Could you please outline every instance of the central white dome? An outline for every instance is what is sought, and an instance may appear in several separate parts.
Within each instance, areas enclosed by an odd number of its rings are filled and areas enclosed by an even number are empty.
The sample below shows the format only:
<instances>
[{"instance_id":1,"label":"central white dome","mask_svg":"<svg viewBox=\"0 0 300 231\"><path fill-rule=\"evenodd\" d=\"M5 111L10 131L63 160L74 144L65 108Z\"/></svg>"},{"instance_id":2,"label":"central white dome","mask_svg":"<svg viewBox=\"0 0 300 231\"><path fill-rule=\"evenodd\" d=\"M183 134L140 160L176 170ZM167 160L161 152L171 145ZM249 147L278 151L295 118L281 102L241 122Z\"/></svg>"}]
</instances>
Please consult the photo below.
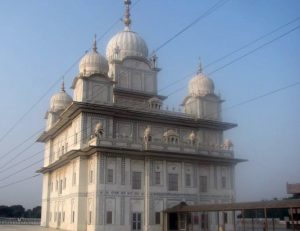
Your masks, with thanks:
<instances>
[{"instance_id":1,"label":"central white dome","mask_svg":"<svg viewBox=\"0 0 300 231\"><path fill-rule=\"evenodd\" d=\"M132 31L127 27L124 31L120 32L113 37L109 42L107 46L106 53L107 59L110 61L115 59L122 60L127 57L131 56L132 57L140 57L147 58L148 56L148 48L146 43L143 38L142 38L136 33Z\"/></svg>"}]
</instances>

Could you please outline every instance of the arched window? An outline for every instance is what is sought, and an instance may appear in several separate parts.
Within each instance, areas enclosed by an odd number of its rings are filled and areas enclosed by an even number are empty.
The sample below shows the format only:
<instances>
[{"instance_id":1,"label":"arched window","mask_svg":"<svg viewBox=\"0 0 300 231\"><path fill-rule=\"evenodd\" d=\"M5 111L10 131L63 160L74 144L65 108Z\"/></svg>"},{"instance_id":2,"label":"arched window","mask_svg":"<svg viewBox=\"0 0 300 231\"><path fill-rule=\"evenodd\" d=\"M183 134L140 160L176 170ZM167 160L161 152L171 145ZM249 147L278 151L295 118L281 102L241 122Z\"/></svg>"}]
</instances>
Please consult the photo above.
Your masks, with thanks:
<instances>
[{"instance_id":1,"label":"arched window","mask_svg":"<svg viewBox=\"0 0 300 231\"><path fill-rule=\"evenodd\" d=\"M151 109L160 110L162 106L162 100L158 99L160 98L152 97L154 98L149 99L148 104L149 102L149 108Z\"/></svg>"},{"instance_id":2,"label":"arched window","mask_svg":"<svg viewBox=\"0 0 300 231\"><path fill-rule=\"evenodd\" d=\"M163 139L165 143L172 144L179 144L179 136L177 132L173 130L169 129L171 130L166 131L163 136Z\"/></svg>"}]
</instances>

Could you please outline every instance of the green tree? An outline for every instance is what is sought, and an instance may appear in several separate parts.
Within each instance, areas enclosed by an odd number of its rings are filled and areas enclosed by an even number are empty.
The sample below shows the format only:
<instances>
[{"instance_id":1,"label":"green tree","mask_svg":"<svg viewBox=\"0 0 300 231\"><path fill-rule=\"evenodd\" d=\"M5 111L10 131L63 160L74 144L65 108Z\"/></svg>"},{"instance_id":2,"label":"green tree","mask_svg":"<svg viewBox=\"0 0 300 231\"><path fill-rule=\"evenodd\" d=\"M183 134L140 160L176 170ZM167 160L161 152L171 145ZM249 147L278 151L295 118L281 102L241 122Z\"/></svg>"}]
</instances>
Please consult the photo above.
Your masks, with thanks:
<instances>
[{"instance_id":1,"label":"green tree","mask_svg":"<svg viewBox=\"0 0 300 231\"><path fill-rule=\"evenodd\" d=\"M25 213L25 209L24 208L22 205L14 205L9 207L11 212L11 217L23 217Z\"/></svg>"},{"instance_id":2,"label":"green tree","mask_svg":"<svg viewBox=\"0 0 300 231\"><path fill-rule=\"evenodd\" d=\"M8 206L2 205L0 207L0 217L6 217L10 216L10 210Z\"/></svg>"},{"instance_id":3,"label":"green tree","mask_svg":"<svg viewBox=\"0 0 300 231\"><path fill-rule=\"evenodd\" d=\"M37 218L41 218L41 206L36 206L38 207L34 207L32 210L32 216L30 217Z\"/></svg>"}]
</instances>

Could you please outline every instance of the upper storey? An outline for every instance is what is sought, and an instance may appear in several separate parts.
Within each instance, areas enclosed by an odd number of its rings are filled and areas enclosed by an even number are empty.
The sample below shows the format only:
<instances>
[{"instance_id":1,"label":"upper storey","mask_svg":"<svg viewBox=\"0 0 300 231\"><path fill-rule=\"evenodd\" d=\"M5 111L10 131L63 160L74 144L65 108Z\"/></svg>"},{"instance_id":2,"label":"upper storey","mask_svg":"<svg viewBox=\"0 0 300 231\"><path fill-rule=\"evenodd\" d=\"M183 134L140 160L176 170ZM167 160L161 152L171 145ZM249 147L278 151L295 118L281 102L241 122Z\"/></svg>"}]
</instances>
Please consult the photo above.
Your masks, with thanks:
<instances>
[{"instance_id":1,"label":"upper storey","mask_svg":"<svg viewBox=\"0 0 300 231\"><path fill-rule=\"evenodd\" d=\"M71 106L61 114L61 118L49 131L45 132L39 137L38 141L43 142L49 145L48 152L44 155L51 158L46 158L45 165L62 158L68 152L73 152L93 146L104 148L108 151L126 149L130 152L138 151L142 155L147 154L140 150L146 150L156 152L158 156L164 154L169 155L180 155L187 158L188 155L192 155L197 158L204 154L208 159L213 156L225 158L229 161L233 157L232 144L223 139L223 131L230 129L236 126L235 124L226 123L218 121L196 119L186 114L172 112L165 114L164 110L152 111L140 110L137 108L131 108L114 105L102 105L73 102Z\"/></svg>"},{"instance_id":2,"label":"upper storey","mask_svg":"<svg viewBox=\"0 0 300 231\"><path fill-rule=\"evenodd\" d=\"M170 118L178 120L182 118L188 118L185 122L190 123L194 120L210 121L211 124L217 124L222 123L220 113L222 100L214 92L214 83L209 77L203 74L201 65L195 76L190 80L188 88L188 94L185 98L182 105L185 108L183 113L163 109L163 101L166 97L158 95L157 90L157 74L159 70L157 67L157 59L156 55L149 58L147 45L143 38L131 30L130 7L130 0L125 0L125 11L124 22L125 26L124 30L116 34L108 43L106 53L107 57L100 54L97 50L96 37L91 51L85 54L79 64L79 72L73 82L72 87L74 90L73 100L63 91L57 95L53 96L53 106L49 108L55 108L48 111L47 116L48 122L46 132L50 134L55 128L58 120L64 121L66 113L62 113L67 107L71 103L87 104L87 107L92 106L106 106L112 111L116 108L122 107L125 112L129 110L139 111L143 111L142 119L147 114L154 114L154 117L165 117L161 122L167 123ZM211 129L220 129L212 125ZM67 114L70 110L70 107L68 107ZM101 114L101 111L95 113ZM142 118L133 118L137 120Z\"/></svg>"},{"instance_id":3,"label":"upper storey","mask_svg":"<svg viewBox=\"0 0 300 231\"><path fill-rule=\"evenodd\" d=\"M188 87L188 93L183 102L184 112L177 112L173 110L163 109L163 103L164 97L157 94L157 59L155 55L149 59L147 43L138 35L129 28L131 23L129 10L130 0L125 0L126 9L124 19L125 29L117 34L108 42L106 57L97 52L96 37L91 51L85 54L79 64L79 72L72 84L74 91L73 99L66 93L63 85L61 92L52 96L49 109L46 116L47 122L46 130L37 140L46 143L44 166L59 164L67 158L72 158L76 155L88 155L93 150L141 155L166 156L177 159L184 159L189 158L207 162L215 162L227 164L235 164L238 160L234 159L231 141L224 139L223 132L236 126L230 123L222 122L220 113L222 100L215 94L213 81L203 73L201 64L197 73L190 81Z\"/></svg>"}]
</instances>

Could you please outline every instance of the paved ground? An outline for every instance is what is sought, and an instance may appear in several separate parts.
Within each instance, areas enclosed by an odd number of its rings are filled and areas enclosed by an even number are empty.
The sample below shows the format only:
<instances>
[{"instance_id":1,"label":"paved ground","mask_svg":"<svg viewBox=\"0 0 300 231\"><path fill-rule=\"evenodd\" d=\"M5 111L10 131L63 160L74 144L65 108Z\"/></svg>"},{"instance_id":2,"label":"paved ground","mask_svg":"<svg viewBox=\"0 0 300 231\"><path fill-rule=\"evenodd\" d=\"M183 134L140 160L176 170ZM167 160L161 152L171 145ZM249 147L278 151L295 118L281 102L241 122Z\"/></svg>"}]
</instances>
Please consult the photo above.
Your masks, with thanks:
<instances>
[{"instance_id":1,"label":"paved ground","mask_svg":"<svg viewBox=\"0 0 300 231\"><path fill-rule=\"evenodd\" d=\"M57 229L54 229L44 228L37 225L0 225L0 231L53 231Z\"/></svg>"}]
</instances>

